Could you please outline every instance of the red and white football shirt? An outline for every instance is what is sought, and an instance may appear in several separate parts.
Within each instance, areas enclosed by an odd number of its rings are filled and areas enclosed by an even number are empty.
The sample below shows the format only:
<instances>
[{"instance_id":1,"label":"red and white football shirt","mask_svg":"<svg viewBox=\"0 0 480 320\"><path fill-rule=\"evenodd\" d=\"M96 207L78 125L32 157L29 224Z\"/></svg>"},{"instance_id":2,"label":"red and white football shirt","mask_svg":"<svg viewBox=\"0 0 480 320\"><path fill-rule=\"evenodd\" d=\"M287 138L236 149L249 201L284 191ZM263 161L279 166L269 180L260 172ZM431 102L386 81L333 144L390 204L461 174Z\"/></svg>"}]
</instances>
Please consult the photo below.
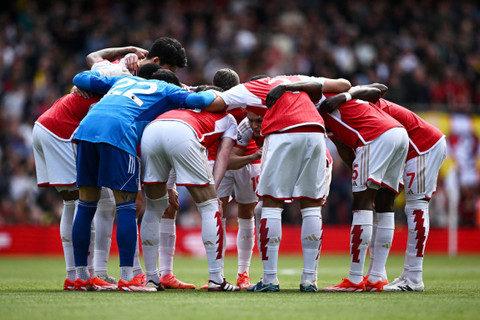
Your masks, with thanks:
<instances>
[{"instance_id":1,"label":"red and white football shirt","mask_svg":"<svg viewBox=\"0 0 480 320\"><path fill-rule=\"evenodd\" d=\"M323 120L319 115L309 97L305 92L286 92L282 96L270 110L266 107L265 102L268 92L277 85L298 82L303 80L324 82L323 78L319 78L300 76L279 76L271 78L265 78L238 85L220 94L227 106L227 110L231 110L237 108L244 108L258 115L264 116L262 127L262 136L276 132L282 132L299 127L308 126L318 126L320 131L324 131L324 124Z\"/></svg>"},{"instance_id":2,"label":"red and white football shirt","mask_svg":"<svg viewBox=\"0 0 480 320\"><path fill-rule=\"evenodd\" d=\"M375 107L369 102L358 99L354 99L344 103L336 110L331 113L319 112L325 121L326 126L333 134L337 138L350 148L355 149L359 146L365 145L369 143L386 131L395 127L403 127L400 123L385 112ZM325 94L327 97L335 94Z\"/></svg>"},{"instance_id":3,"label":"red and white football shirt","mask_svg":"<svg viewBox=\"0 0 480 320\"><path fill-rule=\"evenodd\" d=\"M101 96L95 96L90 99L86 99L74 93L70 93L60 98L45 112L37 119L37 123L59 138L67 140L71 140L72 137L80 122L86 115L91 105L99 101Z\"/></svg>"},{"instance_id":4,"label":"red and white football shirt","mask_svg":"<svg viewBox=\"0 0 480 320\"><path fill-rule=\"evenodd\" d=\"M432 149L444 136L440 130L427 122L413 112L399 105L384 99L380 99L375 105L395 119L404 126L407 131L409 137L410 143L407 159L408 160L417 156L425 153Z\"/></svg>"}]
</instances>

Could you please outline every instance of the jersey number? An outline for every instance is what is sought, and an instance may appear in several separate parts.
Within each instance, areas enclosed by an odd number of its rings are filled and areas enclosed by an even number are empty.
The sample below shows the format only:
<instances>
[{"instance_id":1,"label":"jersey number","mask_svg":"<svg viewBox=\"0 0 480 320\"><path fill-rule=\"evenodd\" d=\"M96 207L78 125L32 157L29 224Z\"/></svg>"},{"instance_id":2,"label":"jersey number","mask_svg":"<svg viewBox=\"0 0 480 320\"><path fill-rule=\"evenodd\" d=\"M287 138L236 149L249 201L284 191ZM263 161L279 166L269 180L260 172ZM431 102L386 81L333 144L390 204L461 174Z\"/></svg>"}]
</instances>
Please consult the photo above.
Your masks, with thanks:
<instances>
[{"instance_id":1,"label":"jersey number","mask_svg":"<svg viewBox=\"0 0 480 320\"><path fill-rule=\"evenodd\" d=\"M415 177L415 172L413 172L405 174L410 177L410 181L408 187L409 188L411 188L413 182Z\"/></svg>"},{"instance_id":2,"label":"jersey number","mask_svg":"<svg viewBox=\"0 0 480 320\"><path fill-rule=\"evenodd\" d=\"M355 180L357 179L359 174L357 170L357 167L360 165L356 164L353 166L352 179Z\"/></svg>"},{"instance_id":3,"label":"jersey number","mask_svg":"<svg viewBox=\"0 0 480 320\"><path fill-rule=\"evenodd\" d=\"M142 106L144 102L136 94L147 94L145 95L151 94L157 91L158 87L155 82L143 81L137 81L128 77L117 82L115 86L115 90L108 92L108 94L117 95L122 95L130 99L135 102L138 106ZM133 85L137 85L134 87L124 91L120 90L116 90L123 88L130 87ZM143 86L147 88L140 88L136 86Z\"/></svg>"}]
</instances>

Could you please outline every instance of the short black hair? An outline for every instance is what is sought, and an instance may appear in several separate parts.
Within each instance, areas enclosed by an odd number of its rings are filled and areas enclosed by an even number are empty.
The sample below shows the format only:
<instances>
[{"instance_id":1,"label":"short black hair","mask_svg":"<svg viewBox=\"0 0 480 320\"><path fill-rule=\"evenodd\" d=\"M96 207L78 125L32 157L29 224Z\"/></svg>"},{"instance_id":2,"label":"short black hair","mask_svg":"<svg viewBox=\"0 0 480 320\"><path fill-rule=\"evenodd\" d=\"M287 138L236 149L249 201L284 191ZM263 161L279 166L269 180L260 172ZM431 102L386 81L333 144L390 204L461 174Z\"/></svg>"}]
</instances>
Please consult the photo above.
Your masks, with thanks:
<instances>
[{"instance_id":1,"label":"short black hair","mask_svg":"<svg viewBox=\"0 0 480 320\"><path fill-rule=\"evenodd\" d=\"M148 59L151 59L155 57L158 57L160 61L160 65L168 64L179 68L183 68L187 66L187 61L185 49L183 47L180 42L175 39L166 37L163 37L156 40L151 47L147 56Z\"/></svg>"},{"instance_id":2,"label":"short black hair","mask_svg":"<svg viewBox=\"0 0 480 320\"><path fill-rule=\"evenodd\" d=\"M215 74L213 78L213 85L214 85L223 89L223 90L227 90L239 84L240 83L240 79L238 75L234 70L228 68L224 68L219 70L218 70Z\"/></svg>"},{"instance_id":3,"label":"short black hair","mask_svg":"<svg viewBox=\"0 0 480 320\"><path fill-rule=\"evenodd\" d=\"M151 79L153 73L162 68L160 65L153 63L147 63L142 66L139 69L137 73L137 76L146 79Z\"/></svg>"},{"instance_id":4,"label":"short black hair","mask_svg":"<svg viewBox=\"0 0 480 320\"><path fill-rule=\"evenodd\" d=\"M194 92L199 92L209 90L215 90L221 92L225 91L220 87L213 85L209 85L203 84L205 85L200 85L195 88Z\"/></svg>"},{"instance_id":5,"label":"short black hair","mask_svg":"<svg viewBox=\"0 0 480 320\"><path fill-rule=\"evenodd\" d=\"M160 80L176 85L180 87L181 85L179 80L175 73L170 70L162 68L160 68L152 74L151 79Z\"/></svg>"}]
</instances>

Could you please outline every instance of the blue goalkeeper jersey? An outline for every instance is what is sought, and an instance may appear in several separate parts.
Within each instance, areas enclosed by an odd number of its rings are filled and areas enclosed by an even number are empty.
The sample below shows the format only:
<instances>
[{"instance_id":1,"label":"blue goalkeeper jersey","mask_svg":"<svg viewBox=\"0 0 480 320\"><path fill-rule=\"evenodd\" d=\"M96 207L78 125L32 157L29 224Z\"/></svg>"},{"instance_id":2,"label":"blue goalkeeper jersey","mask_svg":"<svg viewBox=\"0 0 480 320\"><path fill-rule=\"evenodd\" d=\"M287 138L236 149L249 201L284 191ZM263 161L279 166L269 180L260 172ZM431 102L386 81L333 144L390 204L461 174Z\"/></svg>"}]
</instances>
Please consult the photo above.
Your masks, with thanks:
<instances>
[{"instance_id":1,"label":"blue goalkeeper jersey","mask_svg":"<svg viewBox=\"0 0 480 320\"><path fill-rule=\"evenodd\" d=\"M86 71L77 75L72 82L81 89L100 94L105 94L103 98L95 104L80 123L74 139L96 143L106 143L112 145L133 155L137 155L137 147L140 142L144 127L159 115L169 110L181 108L201 108L211 103L216 96L212 93L199 95L185 90L175 85L157 80L146 80L140 77L130 76L101 77L97 71ZM188 99L189 95L195 95Z\"/></svg>"}]
</instances>

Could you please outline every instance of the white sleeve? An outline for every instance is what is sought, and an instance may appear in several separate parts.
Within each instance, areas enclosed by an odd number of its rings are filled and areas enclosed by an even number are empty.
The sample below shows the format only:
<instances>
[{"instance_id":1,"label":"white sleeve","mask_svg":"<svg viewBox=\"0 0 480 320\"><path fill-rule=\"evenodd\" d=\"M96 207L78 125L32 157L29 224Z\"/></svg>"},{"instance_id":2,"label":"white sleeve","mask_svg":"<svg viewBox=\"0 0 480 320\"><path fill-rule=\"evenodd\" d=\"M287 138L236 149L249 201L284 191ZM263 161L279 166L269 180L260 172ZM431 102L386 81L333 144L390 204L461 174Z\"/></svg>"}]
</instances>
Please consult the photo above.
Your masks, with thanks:
<instances>
[{"instance_id":1,"label":"white sleeve","mask_svg":"<svg viewBox=\"0 0 480 320\"><path fill-rule=\"evenodd\" d=\"M222 138L230 138L235 141L237 137L237 126L235 118L230 114L229 113L226 117L227 123L227 128L224 132L222 136Z\"/></svg>"},{"instance_id":2,"label":"white sleeve","mask_svg":"<svg viewBox=\"0 0 480 320\"><path fill-rule=\"evenodd\" d=\"M298 75L301 81L311 81L320 83L323 86L325 82L325 78L323 77L317 77L301 75Z\"/></svg>"},{"instance_id":3,"label":"white sleeve","mask_svg":"<svg viewBox=\"0 0 480 320\"><path fill-rule=\"evenodd\" d=\"M259 106L263 106L261 99L257 97L249 91L246 88L242 83L228 90L219 94L222 98L227 106L227 111L237 108L244 108L248 105Z\"/></svg>"},{"instance_id":4,"label":"white sleeve","mask_svg":"<svg viewBox=\"0 0 480 320\"><path fill-rule=\"evenodd\" d=\"M106 76L110 77L112 76L131 75L129 71L125 67L124 63L111 63L110 61L106 60L101 60L101 61L94 63L91 69L92 71L96 71L99 72L100 76Z\"/></svg>"}]
</instances>

